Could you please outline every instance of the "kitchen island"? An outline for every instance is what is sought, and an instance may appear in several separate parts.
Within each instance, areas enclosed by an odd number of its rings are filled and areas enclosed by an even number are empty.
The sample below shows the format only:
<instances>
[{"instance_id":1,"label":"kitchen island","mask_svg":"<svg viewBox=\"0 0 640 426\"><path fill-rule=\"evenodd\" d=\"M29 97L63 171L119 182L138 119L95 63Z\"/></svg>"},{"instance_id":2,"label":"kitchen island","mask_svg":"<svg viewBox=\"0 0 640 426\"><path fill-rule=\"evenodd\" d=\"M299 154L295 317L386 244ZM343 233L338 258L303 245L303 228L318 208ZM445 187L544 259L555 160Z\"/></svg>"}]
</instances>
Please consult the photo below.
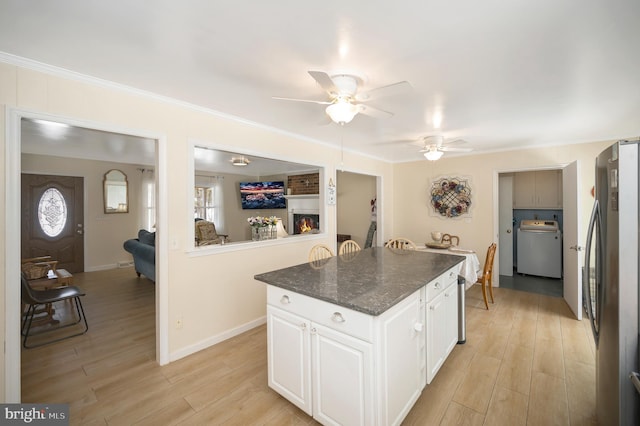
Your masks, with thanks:
<instances>
[{"instance_id":1,"label":"kitchen island","mask_svg":"<svg viewBox=\"0 0 640 426\"><path fill-rule=\"evenodd\" d=\"M411 409L425 385L429 383L457 342L457 277L463 258L453 255L384 248L371 248L347 255L339 256L256 275L256 279L267 283L268 372L269 386L322 424L365 425L399 424Z\"/></svg>"}]
</instances>

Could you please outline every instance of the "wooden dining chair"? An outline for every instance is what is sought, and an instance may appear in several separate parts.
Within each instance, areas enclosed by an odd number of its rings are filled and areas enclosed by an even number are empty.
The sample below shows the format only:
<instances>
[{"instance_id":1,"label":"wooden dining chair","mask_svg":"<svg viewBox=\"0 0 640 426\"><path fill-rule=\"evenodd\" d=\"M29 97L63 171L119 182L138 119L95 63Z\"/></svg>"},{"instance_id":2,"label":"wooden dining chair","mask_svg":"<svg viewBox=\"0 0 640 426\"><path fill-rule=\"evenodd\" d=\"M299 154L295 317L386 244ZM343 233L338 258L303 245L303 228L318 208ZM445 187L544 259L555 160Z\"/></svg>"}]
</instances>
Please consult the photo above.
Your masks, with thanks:
<instances>
[{"instance_id":1,"label":"wooden dining chair","mask_svg":"<svg viewBox=\"0 0 640 426\"><path fill-rule=\"evenodd\" d=\"M312 247L309 254L308 261L311 262L329 258L334 256L333 251L327 246L323 244L319 244Z\"/></svg>"},{"instance_id":2,"label":"wooden dining chair","mask_svg":"<svg viewBox=\"0 0 640 426\"><path fill-rule=\"evenodd\" d=\"M491 303L494 303L494 299L492 285L493 266L495 254L497 246L495 242L489 246L487 251L483 272L476 282L482 285L482 292L485 305L487 310L489 309L488 301L486 291L486 289L488 286L491 299Z\"/></svg>"},{"instance_id":3,"label":"wooden dining chair","mask_svg":"<svg viewBox=\"0 0 640 426\"><path fill-rule=\"evenodd\" d=\"M338 254L341 255L347 254L349 253L353 253L361 250L361 247L353 240L347 240L343 242L342 242L340 246Z\"/></svg>"},{"instance_id":4,"label":"wooden dining chair","mask_svg":"<svg viewBox=\"0 0 640 426\"><path fill-rule=\"evenodd\" d=\"M396 238L389 240L385 245L385 247L392 248L402 249L407 250L415 250L416 246L414 242L408 239L404 238Z\"/></svg>"},{"instance_id":5,"label":"wooden dining chair","mask_svg":"<svg viewBox=\"0 0 640 426\"><path fill-rule=\"evenodd\" d=\"M459 244L459 240L460 240L458 236L452 235L446 233L442 235L441 243L447 243L451 245L458 246Z\"/></svg>"}]
</instances>

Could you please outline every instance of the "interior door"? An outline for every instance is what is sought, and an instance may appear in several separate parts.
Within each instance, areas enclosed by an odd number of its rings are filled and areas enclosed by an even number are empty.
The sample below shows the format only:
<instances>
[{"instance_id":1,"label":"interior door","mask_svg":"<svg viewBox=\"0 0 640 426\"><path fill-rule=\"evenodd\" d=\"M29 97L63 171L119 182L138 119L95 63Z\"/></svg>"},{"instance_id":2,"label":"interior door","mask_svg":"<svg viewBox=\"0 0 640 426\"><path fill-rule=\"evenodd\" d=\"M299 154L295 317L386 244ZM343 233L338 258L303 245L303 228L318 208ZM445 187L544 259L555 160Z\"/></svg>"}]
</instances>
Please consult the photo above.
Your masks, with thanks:
<instances>
[{"instance_id":1,"label":"interior door","mask_svg":"<svg viewBox=\"0 0 640 426\"><path fill-rule=\"evenodd\" d=\"M57 267L73 273L84 271L83 190L83 177L77 177L41 175L23 173L21 185L21 255L23 259L48 255L58 262Z\"/></svg>"},{"instance_id":2,"label":"interior door","mask_svg":"<svg viewBox=\"0 0 640 426\"><path fill-rule=\"evenodd\" d=\"M582 319L582 296L581 275L582 257L581 253L582 249L578 242L583 240L580 234L581 224L581 219L578 209L580 198L578 188L578 163L575 161L565 167L562 172L563 182L563 215L564 219L563 242L563 252L564 298L578 320Z\"/></svg>"},{"instance_id":3,"label":"interior door","mask_svg":"<svg viewBox=\"0 0 640 426\"><path fill-rule=\"evenodd\" d=\"M499 275L509 276L513 276L513 182L513 175L500 174L499 177L499 237L498 245L499 263Z\"/></svg>"}]
</instances>

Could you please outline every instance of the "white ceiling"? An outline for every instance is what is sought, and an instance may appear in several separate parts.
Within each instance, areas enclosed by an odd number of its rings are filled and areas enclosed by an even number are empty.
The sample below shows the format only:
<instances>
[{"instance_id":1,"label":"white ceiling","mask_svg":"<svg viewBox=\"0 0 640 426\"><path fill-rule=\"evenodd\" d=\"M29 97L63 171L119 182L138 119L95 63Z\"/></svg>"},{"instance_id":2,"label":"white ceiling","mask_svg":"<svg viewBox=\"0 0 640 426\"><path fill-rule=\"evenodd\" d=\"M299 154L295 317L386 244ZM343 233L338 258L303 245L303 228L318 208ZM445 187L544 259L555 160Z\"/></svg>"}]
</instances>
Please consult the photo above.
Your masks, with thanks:
<instances>
[{"instance_id":1,"label":"white ceiling","mask_svg":"<svg viewBox=\"0 0 640 426\"><path fill-rule=\"evenodd\" d=\"M138 2L122 1L47 1L0 0L0 52L25 58L177 99L303 136L390 161L421 160L418 146L392 142L441 133L447 138L462 138L477 152L511 149L518 147L576 143L640 136L640 1L636 0L497 0L417 1L413 0L296 2L282 0L260 1L237 0L228 2L205 0ZM272 96L327 100L327 96L306 71L311 70L358 74L364 81L361 91L407 80L414 88L409 94L373 100L370 104L395 113L391 119L376 119L360 115L341 129L337 124L320 125L325 116L323 105L273 100ZM442 114L441 129L434 126L433 114Z\"/></svg>"}]
</instances>

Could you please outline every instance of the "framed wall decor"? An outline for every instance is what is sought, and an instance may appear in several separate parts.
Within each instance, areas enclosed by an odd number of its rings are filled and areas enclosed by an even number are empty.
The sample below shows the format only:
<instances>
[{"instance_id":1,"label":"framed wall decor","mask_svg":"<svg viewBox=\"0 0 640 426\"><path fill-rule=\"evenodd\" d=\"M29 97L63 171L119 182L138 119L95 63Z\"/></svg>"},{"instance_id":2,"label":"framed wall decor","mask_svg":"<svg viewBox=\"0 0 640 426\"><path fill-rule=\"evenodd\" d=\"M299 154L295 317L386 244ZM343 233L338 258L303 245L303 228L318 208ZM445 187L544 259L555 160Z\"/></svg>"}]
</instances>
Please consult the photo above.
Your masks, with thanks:
<instances>
[{"instance_id":1,"label":"framed wall decor","mask_svg":"<svg viewBox=\"0 0 640 426\"><path fill-rule=\"evenodd\" d=\"M429 201L429 210L431 215L443 218L458 218L471 217L472 197L472 187L469 177L447 176L441 176L432 181L428 195Z\"/></svg>"}]
</instances>

